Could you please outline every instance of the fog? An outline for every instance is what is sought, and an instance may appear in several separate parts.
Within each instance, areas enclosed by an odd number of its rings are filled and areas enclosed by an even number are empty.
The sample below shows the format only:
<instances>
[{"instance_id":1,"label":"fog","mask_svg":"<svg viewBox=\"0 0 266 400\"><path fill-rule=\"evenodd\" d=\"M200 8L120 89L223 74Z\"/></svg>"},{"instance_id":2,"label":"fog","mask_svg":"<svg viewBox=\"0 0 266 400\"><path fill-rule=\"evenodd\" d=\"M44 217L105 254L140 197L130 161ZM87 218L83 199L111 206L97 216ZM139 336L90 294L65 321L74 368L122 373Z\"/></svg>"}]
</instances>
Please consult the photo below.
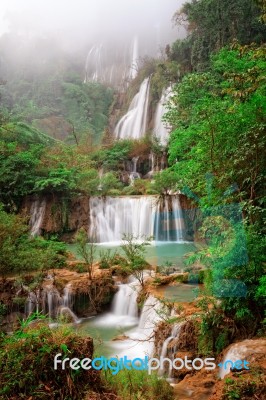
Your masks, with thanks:
<instances>
[{"instance_id":1,"label":"fog","mask_svg":"<svg viewBox=\"0 0 266 400\"><path fill-rule=\"evenodd\" d=\"M43 61L53 58L62 51L70 56L81 60L85 63L86 57L93 45L101 46L101 54L96 57L106 58L113 54L116 60L119 55L125 59L132 56L125 55L125 52L132 53L133 39L138 38L138 57L151 56L157 56L165 46L178 38L184 37L185 33L182 29L173 25L172 19L173 15L181 6L184 0L37 0L1 0L0 7L0 60L3 64L29 61L34 62L41 57ZM94 60L96 54L94 49ZM117 62L113 60L113 64Z\"/></svg>"},{"instance_id":2,"label":"fog","mask_svg":"<svg viewBox=\"0 0 266 400\"><path fill-rule=\"evenodd\" d=\"M0 11L0 34L5 31L9 31L29 36L36 35L54 35L56 39L60 38L64 44L80 46L95 40L111 39L116 41L137 35L143 38L153 36L160 45L164 45L176 37L180 32L177 27L173 28L171 19L175 11L180 8L184 0L37 0L1 0Z\"/></svg>"}]
</instances>

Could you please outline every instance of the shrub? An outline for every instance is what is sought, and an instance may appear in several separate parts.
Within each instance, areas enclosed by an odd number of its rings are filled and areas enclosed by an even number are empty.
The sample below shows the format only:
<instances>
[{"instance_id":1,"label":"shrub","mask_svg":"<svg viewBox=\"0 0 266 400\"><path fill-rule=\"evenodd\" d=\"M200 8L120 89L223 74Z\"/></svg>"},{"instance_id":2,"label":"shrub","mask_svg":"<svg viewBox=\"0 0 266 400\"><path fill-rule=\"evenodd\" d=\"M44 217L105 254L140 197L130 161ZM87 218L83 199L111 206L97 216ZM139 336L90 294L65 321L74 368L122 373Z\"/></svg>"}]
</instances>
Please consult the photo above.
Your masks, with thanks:
<instances>
[{"instance_id":1,"label":"shrub","mask_svg":"<svg viewBox=\"0 0 266 400\"><path fill-rule=\"evenodd\" d=\"M115 251L114 253L109 249L105 250L107 251L101 251L100 254L99 268L102 269L107 269L111 267L116 262L116 258L117 254Z\"/></svg>"},{"instance_id":2,"label":"shrub","mask_svg":"<svg viewBox=\"0 0 266 400\"><path fill-rule=\"evenodd\" d=\"M93 385L100 382L98 371L73 370L69 368L60 371L54 370L54 356L58 353L72 357L84 358L84 355L91 357L93 352L93 344L91 338L81 338L75 333L65 328L61 328L57 330L53 330L42 324L39 328L24 327L11 336L4 338L0 345L0 395L1 399L14 399L27 398L31 396L35 399L48 399L52 394L52 398L77 399L81 399L85 388L84 382Z\"/></svg>"},{"instance_id":3,"label":"shrub","mask_svg":"<svg viewBox=\"0 0 266 400\"><path fill-rule=\"evenodd\" d=\"M121 190L117 189L111 189L108 191L108 195L111 196L120 196L121 194Z\"/></svg>"},{"instance_id":4,"label":"shrub","mask_svg":"<svg viewBox=\"0 0 266 400\"><path fill-rule=\"evenodd\" d=\"M137 399L148 400L173 400L173 390L169 383L159 377L155 373L150 375L146 371L134 370L129 371L127 370L122 370L116 375L112 375L110 371L105 371L104 376L105 379L112 389L114 389L121 398L124 399L139 400Z\"/></svg>"},{"instance_id":5,"label":"shrub","mask_svg":"<svg viewBox=\"0 0 266 400\"><path fill-rule=\"evenodd\" d=\"M134 186L127 186L123 188L122 193L122 194L129 195L137 195L138 193Z\"/></svg>"},{"instance_id":6,"label":"shrub","mask_svg":"<svg viewBox=\"0 0 266 400\"><path fill-rule=\"evenodd\" d=\"M0 343L0 398L4 400L7 399L18 399L33 398L37 400L52 398L52 399L79 400L83 398L85 391L88 387L98 390L101 386L100 374L96 371L92 370L86 371L84 369L74 370L67 366L65 370L54 370L54 356L58 353L62 353L62 357L66 356L70 358L77 357L81 359L85 357L92 357L93 351L93 343L91 338L79 336L68 328L50 329L48 326L40 324L36 327L32 327L28 324L10 336L4 337Z\"/></svg>"}]
</instances>

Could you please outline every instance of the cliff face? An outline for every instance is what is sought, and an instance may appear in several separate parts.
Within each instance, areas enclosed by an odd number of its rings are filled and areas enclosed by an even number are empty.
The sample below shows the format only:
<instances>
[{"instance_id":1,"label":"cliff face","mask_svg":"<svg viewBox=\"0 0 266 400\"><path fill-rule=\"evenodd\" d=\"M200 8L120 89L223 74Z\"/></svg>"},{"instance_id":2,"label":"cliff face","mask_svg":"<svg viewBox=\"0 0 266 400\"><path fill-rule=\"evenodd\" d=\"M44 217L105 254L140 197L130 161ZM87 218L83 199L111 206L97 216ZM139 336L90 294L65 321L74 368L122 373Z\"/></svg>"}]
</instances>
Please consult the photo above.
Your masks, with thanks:
<instances>
[{"instance_id":1,"label":"cliff face","mask_svg":"<svg viewBox=\"0 0 266 400\"><path fill-rule=\"evenodd\" d=\"M187 236L187 240L197 240L199 235L198 236L198 231L201 224L201 212L196 203L183 194L180 194L179 197L180 205L182 209L184 221L184 223L186 227Z\"/></svg>"},{"instance_id":2,"label":"cliff face","mask_svg":"<svg viewBox=\"0 0 266 400\"><path fill-rule=\"evenodd\" d=\"M75 232L83 226L87 231L89 224L89 199L85 196L81 196L68 200L55 196L48 195L43 197L45 201L45 210L40 225L40 233L52 233ZM37 199L33 196L27 196L24 201L21 209L21 213L30 219L34 211L35 203Z\"/></svg>"}]
</instances>

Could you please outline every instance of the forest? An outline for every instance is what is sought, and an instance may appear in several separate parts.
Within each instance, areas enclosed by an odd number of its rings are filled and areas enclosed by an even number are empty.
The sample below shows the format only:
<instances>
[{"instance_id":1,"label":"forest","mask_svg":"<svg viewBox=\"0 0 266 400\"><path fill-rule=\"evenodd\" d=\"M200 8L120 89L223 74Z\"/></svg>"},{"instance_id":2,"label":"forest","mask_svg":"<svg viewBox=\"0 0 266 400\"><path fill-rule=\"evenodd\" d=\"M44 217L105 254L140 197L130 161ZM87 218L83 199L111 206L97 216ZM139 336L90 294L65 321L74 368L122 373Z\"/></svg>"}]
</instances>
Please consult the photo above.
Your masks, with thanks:
<instances>
[{"instance_id":1,"label":"forest","mask_svg":"<svg viewBox=\"0 0 266 400\"><path fill-rule=\"evenodd\" d=\"M50 38L37 38L30 51L36 51L35 57L22 57L23 38L11 31L0 36L0 399L84 399L166 400L174 399L217 400L252 399L263 400L265 396L265 325L266 286L265 187L266 45L266 0L191 0L183 3L168 22L183 28L186 34L165 45L160 55L139 55L136 74L121 72L121 82L110 73L111 51L106 60L104 51L94 64L93 56L98 57L94 43L88 54L84 81L84 56L67 54ZM218 365L226 360L248 360L251 369L233 367L225 371L187 370L183 368L172 370L163 367L151 374L142 369L122 370L116 375L103 369L54 371L53 360L57 352L66 357L118 357L124 355L196 359L214 357ZM91 76L87 67L89 61L96 72ZM122 63L114 60L119 76ZM136 61L133 44L133 67ZM16 56L10 48L18 49Z\"/></svg>"}]
</instances>

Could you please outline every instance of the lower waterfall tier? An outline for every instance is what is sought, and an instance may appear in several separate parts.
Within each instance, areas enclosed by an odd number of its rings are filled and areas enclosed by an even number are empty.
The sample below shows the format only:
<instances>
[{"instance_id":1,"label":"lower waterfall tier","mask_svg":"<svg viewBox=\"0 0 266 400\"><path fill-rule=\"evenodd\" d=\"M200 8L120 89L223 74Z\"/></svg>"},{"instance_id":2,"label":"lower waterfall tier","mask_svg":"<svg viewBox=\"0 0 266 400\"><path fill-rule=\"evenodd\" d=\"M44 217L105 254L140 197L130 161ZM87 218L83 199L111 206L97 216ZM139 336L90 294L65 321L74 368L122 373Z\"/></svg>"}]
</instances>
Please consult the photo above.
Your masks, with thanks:
<instances>
[{"instance_id":1,"label":"lower waterfall tier","mask_svg":"<svg viewBox=\"0 0 266 400\"><path fill-rule=\"evenodd\" d=\"M154 240L161 241L178 241L183 240L184 236L183 232L184 228L183 218L178 196L169 196L161 199L157 196L129 196L125 197L92 197L90 200L90 224L89 237L98 243L122 241L123 235L131 235L137 239L150 238L151 236Z\"/></svg>"},{"instance_id":2,"label":"lower waterfall tier","mask_svg":"<svg viewBox=\"0 0 266 400\"><path fill-rule=\"evenodd\" d=\"M48 195L44 196L33 196L25 198L21 211L25 215L29 216L29 224L31 228L31 234L34 236L46 233L53 233L68 234L70 239L78 229L83 228L87 230L89 239L99 243L121 242L124 234L140 239L149 238L159 242L169 242L189 241L193 240L197 229L198 211L186 196L180 194L160 196L160 195L101 197L78 196L67 202L60 196L54 197Z\"/></svg>"}]
</instances>

